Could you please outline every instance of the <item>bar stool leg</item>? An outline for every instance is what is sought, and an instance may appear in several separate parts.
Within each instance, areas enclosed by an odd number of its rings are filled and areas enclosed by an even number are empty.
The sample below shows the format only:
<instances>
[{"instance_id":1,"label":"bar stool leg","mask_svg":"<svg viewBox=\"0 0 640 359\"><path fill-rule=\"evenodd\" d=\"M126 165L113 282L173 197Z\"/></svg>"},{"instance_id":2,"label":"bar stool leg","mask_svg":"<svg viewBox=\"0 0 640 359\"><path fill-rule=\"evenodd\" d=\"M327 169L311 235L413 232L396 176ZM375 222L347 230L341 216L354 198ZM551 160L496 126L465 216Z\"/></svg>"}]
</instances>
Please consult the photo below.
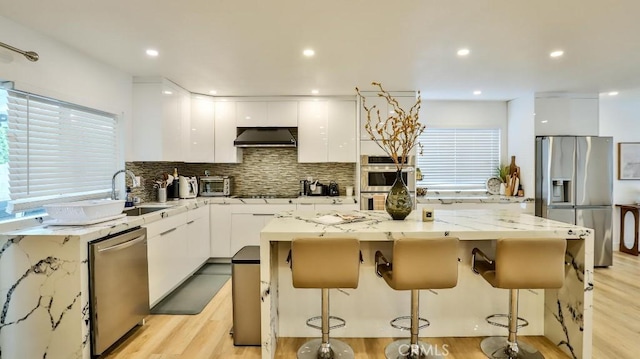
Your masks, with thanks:
<instances>
[{"instance_id":1,"label":"bar stool leg","mask_svg":"<svg viewBox=\"0 0 640 359\"><path fill-rule=\"evenodd\" d=\"M330 328L329 323L329 289L323 287L322 291L321 308L322 306L321 316L321 323L322 339L317 339L311 340L305 343L298 349L297 356L298 359L353 359L355 356L352 348L344 342L336 339L329 339L329 332Z\"/></svg>"},{"instance_id":2,"label":"bar stool leg","mask_svg":"<svg viewBox=\"0 0 640 359\"><path fill-rule=\"evenodd\" d=\"M536 348L524 343L517 341L518 317L518 301L519 291L516 289L510 289L509 304L508 325L509 333L508 337L489 337L484 339L481 343L481 348L483 352L488 358L497 359L544 359L544 357Z\"/></svg>"},{"instance_id":3,"label":"bar stool leg","mask_svg":"<svg viewBox=\"0 0 640 359\"><path fill-rule=\"evenodd\" d=\"M385 349L385 355L387 359L439 359L444 357L437 354L437 348L428 343L419 340L419 290L411 290L411 325L410 329L411 333L409 340L405 339L397 340L389 344Z\"/></svg>"}]
</instances>

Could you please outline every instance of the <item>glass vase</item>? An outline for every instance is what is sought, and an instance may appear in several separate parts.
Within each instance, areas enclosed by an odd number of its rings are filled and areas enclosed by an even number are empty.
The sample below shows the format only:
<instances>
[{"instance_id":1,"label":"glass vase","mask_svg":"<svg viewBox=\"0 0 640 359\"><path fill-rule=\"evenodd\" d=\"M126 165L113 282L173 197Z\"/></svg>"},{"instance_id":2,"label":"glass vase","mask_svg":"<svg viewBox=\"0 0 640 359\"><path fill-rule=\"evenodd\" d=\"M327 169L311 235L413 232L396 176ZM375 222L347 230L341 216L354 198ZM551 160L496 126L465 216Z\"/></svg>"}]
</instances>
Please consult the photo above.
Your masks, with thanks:
<instances>
[{"instance_id":1,"label":"glass vase","mask_svg":"<svg viewBox=\"0 0 640 359\"><path fill-rule=\"evenodd\" d=\"M411 213L413 206L412 200L408 189L403 179L401 170L398 170L396 174L396 178L387 196L385 203L385 209L391 216L395 220L403 220Z\"/></svg>"}]
</instances>

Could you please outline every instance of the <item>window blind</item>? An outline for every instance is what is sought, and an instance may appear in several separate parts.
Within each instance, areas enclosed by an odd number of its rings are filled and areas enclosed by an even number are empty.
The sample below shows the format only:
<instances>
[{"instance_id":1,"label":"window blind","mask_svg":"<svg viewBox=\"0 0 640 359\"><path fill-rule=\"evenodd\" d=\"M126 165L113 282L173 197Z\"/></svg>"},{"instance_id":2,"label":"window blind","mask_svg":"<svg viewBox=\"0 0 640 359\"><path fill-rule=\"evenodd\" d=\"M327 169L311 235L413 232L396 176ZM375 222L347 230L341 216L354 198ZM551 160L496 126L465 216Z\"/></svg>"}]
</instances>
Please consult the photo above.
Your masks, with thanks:
<instances>
[{"instance_id":1,"label":"window blind","mask_svg":"<svg viewBox=\"0 0 640 359\"><path fill-rule=\"evenodd\" d=\"M111 178L117 167L117 155L116 116L75 105L17 91L7 91L9 166L10 199L6 212L14 213L41 206L47 203L107 197L111 190Z\"/></svg>"},{"instance_id":2,"label":"window blind","mask_svg":"<svg viewBox=\"0 0 640 359\"><path fill-rule=\"evenodd\" d=\"M429 189L452 190L485 190L487 179L496 175L496 170L500 163L500 129L455 129L427 128L421 135L418 140L422 145L422 155L417 156L416 164L421 170L424 179L417 182L417 186L424 186Z\"/></svg>"}]
</instances>

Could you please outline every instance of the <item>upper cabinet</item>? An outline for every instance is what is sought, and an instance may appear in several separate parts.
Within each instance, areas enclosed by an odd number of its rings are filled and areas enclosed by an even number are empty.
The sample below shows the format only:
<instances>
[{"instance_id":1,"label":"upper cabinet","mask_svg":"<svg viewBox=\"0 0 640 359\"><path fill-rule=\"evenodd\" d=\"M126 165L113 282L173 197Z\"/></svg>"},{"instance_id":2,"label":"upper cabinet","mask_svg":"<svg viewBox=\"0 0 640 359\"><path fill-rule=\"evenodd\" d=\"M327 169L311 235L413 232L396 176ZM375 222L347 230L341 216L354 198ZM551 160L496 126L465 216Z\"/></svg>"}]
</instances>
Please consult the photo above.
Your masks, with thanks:
<instances>
[{"instance_id":1,"label":"upper cabinet","mask_svg":"<svg viewBox=\"0 0 640 359\"><path fill-rule=\"evenodd\" d=\"M212 98L198 95L191 97L191 108L190 123L187 129L189 133L189 140L187 144L188 152L185 158L185 162L213 162L215 153L214 136L215 103Z\"/></svg>"},{"instance_id":2,"label":"upper cabinet","mask_svg":"<svg viewBox=\"0 0 640 359\"><path fill-rule=\"evenodd\" d=\"M357 157L356 152L356 102L352 100L321 100L299 101L298 130L298 162L356 162Z\"/></svg>"},{"instance_id":3,"label":"upper cabinet","mask_svg":"<svg viewBox=\"0 0 640 359\"><path fill-rule=\"evenodd\" d=\"M242 163L242 150L234 146L234 141L237 135L236 124L237 117L236 112L237 107L235 101L221 99L217 99L215 103L215 141L214 139L215 152L214 163Z\"/></svg>"},{"instance_id":4,"label":"upper cabinet","mask_svg":"<svg viewBox=\"0 0 640 359\"><path fill-rule=\"evenodd\" d=\"M298 119L298 105L297 101L236 101L236 121L237 127L296 127Z\"/></svg>"},{"instance_id":5,"label":"upper cabinet","mask_svg":"<svg viewBox=\"0 0 640 359\"><path fill-rule=\"evenodd\" d=\"M188 127L189 136L187 144L188 152L184 157L183 161L188 162L233 163L241 163L242 155L241 150L232 144L236 136L236 109L235 102L201 95L192 96L190 123Z\"/></svg>"},{"instance_id":6,"label":"upper cabinet","mask_svg":"<svg viewBox=\"0 0 640 359\"><path fill-rule=\"evenodd\" d=\"M143 78L134 80L133 91L132 141L129 161L182 161L187 153L186 142L189 135L187 129L190 120L189 118L191 103L190 93L166 79L156 78L151 79Z\"/></svg>"},{"instance_id":7,"label":"upper cabinet","mask_svg":"<svg viewBox=\"0 0 640 359\"><path fill-rule=\"evenodd\" d=\"M536 97L535 102L535 136L554 135L599 136L599 100L596 93L592 99L585 96L579 97Z\"/></svg>"},{"instance_id":8,"label":"upper cabinet","mask_svg":"<svg viewBox=\"0 0 640 359\"><path fill-rule=\"evenodd\" d=\"M370 96L365 94L367 108L376 107L371 112L370 123L375 140L380 139L380 135L376 131L379 120L377 113L379 110L382 123L386 121L388 117L394 115L394 107L388 104L386 99L371 92ZM360 131L360 151L361 155L389 156L376 143L371 136L366 130L365 126L368 120L368 113L361 104L359 125ZM415 92L407 91L401 92L392 92L391 94L398 102L400 108L407 112L414 106L417 100Z\"/></svg>"}]
</instances>

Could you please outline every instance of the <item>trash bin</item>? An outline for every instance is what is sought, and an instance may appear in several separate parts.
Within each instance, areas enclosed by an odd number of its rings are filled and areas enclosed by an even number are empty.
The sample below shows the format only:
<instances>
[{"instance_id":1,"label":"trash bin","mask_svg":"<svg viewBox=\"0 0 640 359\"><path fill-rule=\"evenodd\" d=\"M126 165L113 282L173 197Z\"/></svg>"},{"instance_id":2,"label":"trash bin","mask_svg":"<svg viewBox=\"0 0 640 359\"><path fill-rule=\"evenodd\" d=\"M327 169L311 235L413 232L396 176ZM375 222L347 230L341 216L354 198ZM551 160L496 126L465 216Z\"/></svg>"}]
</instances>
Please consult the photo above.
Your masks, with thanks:
<instances>
[{"instance_id":1,"label":"trash bin","mask_svg":"<svg viewBox=\"0 0 640 359\"><path fill-rule=\"evenodd\" d=\"M251 345L260 346L261 342L261 321L260 278L260 246L245 246L236 253L232 259L232 303L233 327L232 331L233 335L234 345L238 346L243 345Z\"/></svg>"}]
</instances>

